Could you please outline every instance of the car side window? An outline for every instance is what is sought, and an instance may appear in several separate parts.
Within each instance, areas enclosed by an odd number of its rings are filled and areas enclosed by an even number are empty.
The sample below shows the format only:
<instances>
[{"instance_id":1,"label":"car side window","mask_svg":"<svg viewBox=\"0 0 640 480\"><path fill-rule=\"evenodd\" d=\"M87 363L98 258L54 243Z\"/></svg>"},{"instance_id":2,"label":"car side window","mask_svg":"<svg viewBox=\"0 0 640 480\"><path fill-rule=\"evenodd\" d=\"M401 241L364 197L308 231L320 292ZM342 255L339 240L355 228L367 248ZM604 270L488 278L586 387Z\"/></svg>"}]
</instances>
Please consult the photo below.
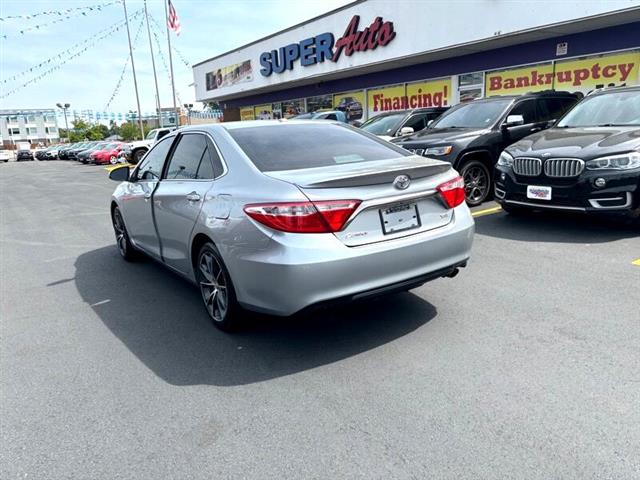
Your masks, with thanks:
<instances>
[{"instance_id":1,"label":"car side window","mask_svg":"<svg viewBox=\"0 0 640 480\"><path fill-rule=\"evenodd\" d=\"M336 114L328 114L325 118L325 119L330 120L338 120Z\"/></svg>"},{"instance_id":2,"label":"car side window","mask_svg":"<svg viewBox=\"0 0 640 480\"><path fill-rule=\"evenodd\" d=\"M540 100L539 105L541 112L541 116L543 121L559 119L575 102L566 98L546 98Z\"/></svg>"},{"instance_id":3,"label":"car side window","mask_svg":"<svg viewBox=\"0 0 640 480\"><path fill-rule=\"evenodd\" d=\"M207 141L209 154L213 168L213 178L217 178L224 173L224 167L221 159L216 148L213 143L209 138Z\"/></svg>"},{"instance_id":4,"label":"car side window","mask_svg":"<svg viewBox=\"0 0 640 480\"><path fill-rule=\"evenodd\" d=\"M164 131L159 131L157 135L156 140L157 141L161 139L170 133L169 129Z\"/></svg>"},{"instance_id":5,"label":"car side window","mask_svg":"<svg viewBox=\"0 0 640 480\"><path fill-rule=\"evenodd\" d=\"M536 104L535 100L526 100L516 104L508 115L522 115L524 120L524 125L534 123L538 121L538 116L536 110Z\"/></svg>"},{"instance_id":6,"label":"car side window","mask_svg":"<svg viewBox=\"0 0 640 480\"><path fill-rule=\"evenodd\" d=\"M417 132L425 128L426 128L426 116L423 114L419 114L411 117L407 120L403 127L410 127L414 129L414 132Z\"/></svg>"},{"instance_id":7,"label":"car side window","mask_svg":"<svg viewBox=\"0 0 640 480\"><path fill-rule=\"evenodd\" d=\"M183 134L170 160L165 176L166 179L192 180L197 179L213 179L213 172L207 142L205 136L201 134Z\"/></svg>"},{"instance_id":8,"label":"car side window","mask_svg":"<svg viewBox=\"0 0 640 480\"><path fill-rule=\"evenodd\" d=\"M169 152L172 142L170 138L167 138L155 145L147 154L142 162L138 167L135 175L138 180L156 180L160 179L164 163Z\"/></svg>"}]
</instances>

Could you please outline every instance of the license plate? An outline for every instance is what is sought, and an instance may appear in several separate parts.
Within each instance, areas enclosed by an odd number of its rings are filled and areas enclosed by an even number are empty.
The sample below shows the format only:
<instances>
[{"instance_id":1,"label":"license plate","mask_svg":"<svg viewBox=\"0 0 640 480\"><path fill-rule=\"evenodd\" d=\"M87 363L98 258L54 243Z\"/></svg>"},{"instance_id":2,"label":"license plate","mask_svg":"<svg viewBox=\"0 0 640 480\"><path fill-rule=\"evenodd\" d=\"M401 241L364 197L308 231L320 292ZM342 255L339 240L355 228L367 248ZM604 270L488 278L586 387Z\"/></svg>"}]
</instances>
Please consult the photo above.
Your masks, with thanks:
<instances>
[{"instance_id":1,"label":"license plate","mask_svg":"<svg viewBox=\"0 0 640 480\"><path fill-rule=\"evenodd\" d=\"M421 224L418 211L417 204L413 203L408 204L401 204L379 210L383 230L384 234L389 234L420 227Z\"/></svg>"},{"instance_id":2,"label":"license plate","mask_svg":"<svg viewBox=\"0 0 640 480\"><path fill-rule=\"evenodd\" d=\"M527 198L531 199L544 200L551 200L552 196L552 188L545 186L538 186L528 185L527 188Z\"/></svg>"}]
</instances>

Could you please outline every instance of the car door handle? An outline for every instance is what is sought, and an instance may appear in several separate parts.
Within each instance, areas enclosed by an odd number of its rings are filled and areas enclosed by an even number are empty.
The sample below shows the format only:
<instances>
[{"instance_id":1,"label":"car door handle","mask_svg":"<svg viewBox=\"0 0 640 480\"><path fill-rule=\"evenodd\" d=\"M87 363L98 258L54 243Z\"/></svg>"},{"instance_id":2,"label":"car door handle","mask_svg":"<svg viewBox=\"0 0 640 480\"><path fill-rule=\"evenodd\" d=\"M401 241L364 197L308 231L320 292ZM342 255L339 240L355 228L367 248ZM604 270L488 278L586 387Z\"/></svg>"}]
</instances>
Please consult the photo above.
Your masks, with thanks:
<instances>
[{"instance_id":1,"label":"car door handle","mask_svg":"<svg viewBox=\"0 0 640 480\"><path fill-rule=\"evenodd\" d=\"M537 132L542 130L542 128L540 127L534 127L530 129L530 132Z\"/></svg>"},{"instance_id":2,"label":"car door handle","mask_svg":"<svg viewBox=\"0 0 640 480\"><path fill-rule=\"evenodd\" d=\"M191 202L201 201L200 200L201 198L199 194L195 192L192 192L186 195L186 199Z\"/></svg>"},{"instance_id":3,"label":"car door handle","mask_svg":"<svg viewBox=\"0 0 640 480\"><path fill-rule=\"evenodd\" d=\"M152 192L145 192L144 195L145 200L147 200L151 198L152 194Z\"/></svg>"}]
</instances>

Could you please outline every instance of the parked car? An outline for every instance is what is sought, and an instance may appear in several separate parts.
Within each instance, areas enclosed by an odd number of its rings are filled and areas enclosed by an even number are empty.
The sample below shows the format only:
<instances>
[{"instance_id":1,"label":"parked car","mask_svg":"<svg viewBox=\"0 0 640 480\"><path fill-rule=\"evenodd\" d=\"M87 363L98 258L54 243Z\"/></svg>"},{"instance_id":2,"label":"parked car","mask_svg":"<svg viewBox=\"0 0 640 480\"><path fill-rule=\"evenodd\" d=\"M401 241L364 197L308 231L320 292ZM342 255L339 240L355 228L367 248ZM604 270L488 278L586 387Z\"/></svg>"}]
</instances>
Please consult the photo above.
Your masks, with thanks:
<instances>
[{"instance_id":1,"label":"parked car","mask_svg":"<svg viewBox=\"0 0 640 480\"><path fill-rule=\"evenodd\" d=\"M347 120L356 120L362 118L363 112L363 108L361 103L356 99L352 97L343 97L335 108L344 112L347 116Z\"/></svg>"},{"instance_id":2,"label":"parked car","mask_svg":"<svg viewBox=\"0 0 640 480\"><path fill-rule=\"evenodd\" d=\"M113 142L107 144L101 149L94 151L90 154L90 162L97 164L114 164L118 163L117 158L124 144L120 142Z\"/></svg>"},{"instance_id":3,"label":"parked car","mask_svg":"<svg viewBox=\"0 0 640 480\"><path fill-rule=\"evenodd\" d=\"M16 161L26 161L30 160L33 161L34 157L31 151L25 149L21 149L17 151L16 157Z\"/></svg>"},{"instance_id":4,"label":"parked car","mask_svg":"<svg viewBox=\"0 0 640 480\"><path fill-rule=\"evenodd\" d=\"M39 160L45 160L46 158L46 148L37 148L32 152L35 158Z\"/></svg>"},{"instance_id":5,"label":"parked car","mask_svg":"<svg viewBox=\"0 0 640 480\"><path fill-rule=\"evenodd\" d=\"M552 128L529 136L505 149L500 156L495 173L495 199L508 212L518 212L539 209L547 209L608 214L624 214L640 219L640 87L604 89L586 97L570 111Z\"/></svg>"},{"instance_id":6,"label":"parked car","mask_svg":"<svg viewBox=\"0 0 640 480\"><path fill-rule=\"evenodd\" d=\"M448 107L430 107L426 108L385 112L375 116L363 123L360 127L364 130L386 140L390 140L395 137L409 135L422 130L448 110Z\"/></svg>"},{"instance_id":7,"label":"parked car","mask_svg":"<svg viewBox=\"0 0 640 480\"><path fill-rule=\"evenodd\" d=\"M506 147L532 133L548 128L578 101L578 96L567 92L544 91L517 96L497 96L456 105L443 114L426 129L413 135L392 140L403 147L417 154L441 159L450 162L461 174L465 182L466 201L471 206L478 205L487 199L492 192L492 172L500 154Z\"/></svg>"},{"instance_id":8,"label":"parked car","mask_svg":"<svg viewBox=\"0 0 640 480\"><path fill-rule=\"evenodd\" d=\"M320 111L312 113L310 119L317 120L327 120L336 121L344 123L348 122L347 116L345 112L337 110L330 110L326 111Z\"/></svg>"},{"instance_id":9,"label":"parked car","mask_svg":"<svg viewBox=\"0 0 640 480\"><path fill-rule=\"evenodd\" d=\"M11 159L12 155L11 152L10 152L6 150L0 150L0 162L6 163L7 162Z\"/></svg>"},{"instance_id":10,"label":"parked car","mask_svg":"<svg viewBox=\"0 0 640 480\"><path fill-rule=\"evenodd\" d=\"M78 152L76 156L78 161L85 163L89 163L91 160L91 154L101 150L107 146L109 142L96 142L89 148Z\"/></svg>"},{"instance_id":11,"label":"parked car","mask_svg":"<svg viewBox=\"0 0 640 480\"><path fill-rule=\"evenodd\" d=\"M197 284L210 317L217 326L226 330L236 325L240 306L277 315L289 315L312 306L411 289L438 277L452 277L468 262L475 224L464 201L463 181L448 163L421 157L339 122L291 120L287 122L271 121L235 122L187 127L162 138L130 173L128 166L111 171L110 178L122 181L112 196L111 211L118 250L124 259L131 260L142 251Z\"/></svg>"},{"instance_id":12,"label":"parked car","mask_svg":"<svg viewBox=\"0 0 640 480\"><path fill-rule=\"evenodd\" d=\"M96 142L81 142L72 148L68 149L66 153L67 158L71 160L77 160L77 155L81 152L92 147Z\"/></svg>"},{"instance_id":13,"label":"parked car","mask_svg":"<svg viewBox=\"0 0 640 480\"><path fill-rule=\"evenodd\" d=\"M151 130L147 135L144 140L135 141L130 144L131 150L131 157L129 161L134 164L138 163L149 149L153 145L158 141L173 131L176 127L165 127Z\"/></svg>"},{"instance_id":14,"label":"parked car","mask_svg":"<svg viewBox=\"0 0 640 480\"><path fill-rule=\"evenodd\" d=\"M73 143L67 145L61 146L58 150L58 159L63 160L68 160L68 151L78 145L77 143Z\"/></svg>"}]
</instances>

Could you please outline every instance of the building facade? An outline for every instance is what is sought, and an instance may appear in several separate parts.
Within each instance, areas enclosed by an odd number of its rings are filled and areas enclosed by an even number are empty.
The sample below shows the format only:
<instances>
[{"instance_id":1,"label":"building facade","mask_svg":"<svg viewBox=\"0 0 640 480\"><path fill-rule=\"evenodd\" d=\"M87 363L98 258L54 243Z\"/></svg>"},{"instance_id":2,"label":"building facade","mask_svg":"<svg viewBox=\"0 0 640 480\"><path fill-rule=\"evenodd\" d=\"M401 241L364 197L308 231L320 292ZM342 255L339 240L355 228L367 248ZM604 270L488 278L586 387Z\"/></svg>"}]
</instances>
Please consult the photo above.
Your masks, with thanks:
<instances>
[{"instance_id":1,"label":"building facade","mask_svg":"<svg viewBox=\"0 0 640 480\"><path fill-rule=\"evenodd\" d=\"M23 109L21 110L0 110L0 141L4 148L12 148L19 143L27 142L33 145L41 144L46 145L59 142L60 137L55 109Z\"/></svg>"},{"instance_id":2,"label":"building facade","mask_svg":"<svg viewBox=\"0 0 640 480\"><path fill-rule=\"evenodd\" d=\"M431 106L447 106L481 97L514 94L551 89L586 93L598 87L640 84L640 0L610 0L606 2L556 2L543 9L537 2L498 2L494 0L473 0L457 2L390 2L374 0L361 0L195 65L193 71L197 101L217 101L223 109L225 121L231 120L287 117L320 109L338 108L347 112L349 119L362 121L384 111Z\"/></svg>"}]
</instances>

